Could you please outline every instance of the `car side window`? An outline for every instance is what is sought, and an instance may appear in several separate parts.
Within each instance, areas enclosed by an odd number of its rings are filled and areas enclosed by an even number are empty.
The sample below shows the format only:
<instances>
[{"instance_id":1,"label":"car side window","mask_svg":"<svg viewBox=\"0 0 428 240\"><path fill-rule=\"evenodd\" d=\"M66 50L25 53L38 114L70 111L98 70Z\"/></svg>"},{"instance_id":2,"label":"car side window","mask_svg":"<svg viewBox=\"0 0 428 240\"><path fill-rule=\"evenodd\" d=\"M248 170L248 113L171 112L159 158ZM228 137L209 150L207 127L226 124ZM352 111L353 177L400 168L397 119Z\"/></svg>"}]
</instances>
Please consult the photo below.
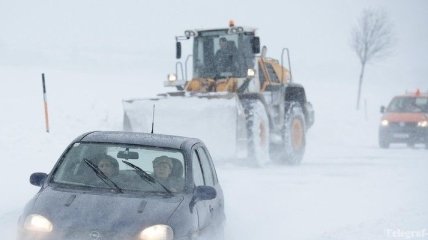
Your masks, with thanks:
<instances>
[{"instance_id":1,"label":"car side window","mask_svg":"<svg viewBox=\"0 0 428 240\"><path fill-rule=\"evenodd\" d=\"M208 157L208 159L212 172L213 177L214 179L214 183L217 184L218 182L218 180L216 170L212 161L212 157L211 159L209 152L204 148L202 148L202 149L207 157Z\"/></svg>"},{"instance_id":2,"label":"car side window","mask_svg":"<svg viewBox=\"0 0 428 240\"><path fill-rule=\"evenodd\" d=\"M195 186L201 186L205 185L203 174L201 167L199 158L197 152L196 154L196 150L194 150L192 154L192 169L194 182Z\"/></svg>"},{"instance_id":3,"label":"car side window","mask_svg":"<svg viewBox=\"0 0 428 240\"><path fill-rule=\"evenodd\" d=\"M209 186L214 186L214 179L212 170L209 161L208 157L202 147L199 147L197 151L200 161L202 165L203 175L204 173L205 184Z\"/></svg>"}]
</instances>

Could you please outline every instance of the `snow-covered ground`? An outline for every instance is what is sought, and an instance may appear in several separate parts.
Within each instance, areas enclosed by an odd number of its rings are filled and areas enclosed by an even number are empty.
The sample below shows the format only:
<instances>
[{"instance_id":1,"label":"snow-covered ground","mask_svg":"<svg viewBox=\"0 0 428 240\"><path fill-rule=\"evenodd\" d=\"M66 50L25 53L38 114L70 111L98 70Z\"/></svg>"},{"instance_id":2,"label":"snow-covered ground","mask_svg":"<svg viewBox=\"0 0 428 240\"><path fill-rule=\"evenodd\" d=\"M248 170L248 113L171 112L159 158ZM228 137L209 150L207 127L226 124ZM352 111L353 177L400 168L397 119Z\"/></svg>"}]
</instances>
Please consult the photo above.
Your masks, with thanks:
<instances>
[{"instance_id":1,"label":"snow-covered ground","mask_svg":"<svg viewBox=\"0 0 428 240\"><path fill-rule=\"evenodd\" d=\"M393 239L389 231L397 230L410 231L420 231L427 229L428 217L426 185L428 181L426 174L428 167L426 150L395 149L390 151L383 151L376 148L359 146L335 151L333 155L330 151L322 152L315 151L308 154L303 165L298 167L274 167L263 169L220 168L220 174L224 184L228 210L228 233L231 239L380 239ZM361 151L356 155L355 150Z\"/></svg>"},{"instance_id":2,"label":"snow-covered ground","mask_svg":"<svg viewBox=\"0 0 428 240\"><path fill-rule=\"evenodd\" d=\"M227 229L227 239L404 239L411 234L416 234L428 229L428 190L428 151L421 146L411 150L397 144L387 151L377 147L378 105L369 107L366 114L353 108L354 99L349 97L354 92L354 88L337 83L340 91L330 91L327 98L321 90L323 86L313 83L307 86L308 95L316 110L316 123L308 133L306 157L300 167L269 165L263 168L254 168L231 164L218 164L217 169L226 197ZM0 70L8 89L2 89L0 107L6 110L2 118L0 142L3 155L2 163L7 169L1 175L0 186L3 192L0 202L1 239L13 239L17 219L23 206L39 189L28 183L29 174L36 171L49 172L59 155L70 141L80 133L92 130L120 130L122 118L121 94L127 91L129 85L139 81L135 76L121 77L121 84L115 84L112 76L76 74L62 71L50 71L46 74L48 82L48 95L51 130L49 134L44 131L40 73L36 69L9 67ZM152 90L140 91L150 96ZM104 87L98 87L101 81L105 81ZM136 90L130 88L128 94Z\"/></svg>"}]
</instances>

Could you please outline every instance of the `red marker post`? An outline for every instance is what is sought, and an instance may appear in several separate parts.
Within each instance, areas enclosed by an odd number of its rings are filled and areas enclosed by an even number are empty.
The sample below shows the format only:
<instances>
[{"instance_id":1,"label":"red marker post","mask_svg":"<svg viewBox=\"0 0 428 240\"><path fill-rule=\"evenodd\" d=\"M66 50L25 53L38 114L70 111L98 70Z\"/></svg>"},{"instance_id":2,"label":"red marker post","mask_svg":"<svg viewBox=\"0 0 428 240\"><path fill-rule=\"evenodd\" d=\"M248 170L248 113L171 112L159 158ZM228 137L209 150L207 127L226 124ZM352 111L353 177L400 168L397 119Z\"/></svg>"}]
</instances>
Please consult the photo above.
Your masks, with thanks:
<instances>
[{"instance_id":1,"label":"red marker post","mask_svg":"<svg viewBox=\"0 0 428 240\"><path fill-rule=\"evenodd\" d=\"M44 106L45 116L45 120L46 132L50 133L49 132L49 125L48 112L48 108L46 92L45 80L45 76L43 72L42 74L42 78L43 90Z\"/></svg>"}]
</instances>

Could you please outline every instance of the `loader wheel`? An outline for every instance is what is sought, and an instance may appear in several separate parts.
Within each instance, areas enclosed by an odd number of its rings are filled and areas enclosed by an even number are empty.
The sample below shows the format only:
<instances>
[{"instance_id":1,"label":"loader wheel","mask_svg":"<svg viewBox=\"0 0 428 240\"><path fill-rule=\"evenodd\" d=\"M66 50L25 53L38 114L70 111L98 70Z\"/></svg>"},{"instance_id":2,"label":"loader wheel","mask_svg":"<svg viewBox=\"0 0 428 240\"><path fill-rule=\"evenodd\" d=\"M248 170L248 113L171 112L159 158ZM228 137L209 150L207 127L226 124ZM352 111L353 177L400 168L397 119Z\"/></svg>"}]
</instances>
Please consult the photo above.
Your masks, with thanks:
<instances>
[{"instance_id":1,"label":"loader wheel","mask_svg":"<svg viewBox=\"0 0 428 240\"><path fill-rule=\"evenodd\" d=\"M252 101L244 104L246 114L247 140L247 160L253 164L258 166L262 166L270 160L269 155L269 141L270 137L269 124L269 120L265 109L263 105L260 101Z\"/></svg>"},{"instance_id":2,"label":"loader wheel","mask_svg":"<svg viewBox=\"0 0 428 240\"><path fill-rule=\"evenodd\" d=\"M284 125L281 133L282 137L282 143L273 150L272 155L273 159L279 162L283 163L287 163L291 165L297 165L301 163L305 151L306 139L306 131L305 120L302 108L299 103L295 102L291 102L286 110Z\"/></svg>"},{"instance_id":3,"label":"loader wheel","mask_svg":"<svg viewBox=\"0 0 428 240\"><path fill-rule=\"evenodd\" d=\"M296 118L297 119L293 119L293 121L291 125L291 133L292 137L291 142L293 150L294 149L301 149L304 143L304 133L303 124L300 120Z\"/></svg>"}]
</instances>

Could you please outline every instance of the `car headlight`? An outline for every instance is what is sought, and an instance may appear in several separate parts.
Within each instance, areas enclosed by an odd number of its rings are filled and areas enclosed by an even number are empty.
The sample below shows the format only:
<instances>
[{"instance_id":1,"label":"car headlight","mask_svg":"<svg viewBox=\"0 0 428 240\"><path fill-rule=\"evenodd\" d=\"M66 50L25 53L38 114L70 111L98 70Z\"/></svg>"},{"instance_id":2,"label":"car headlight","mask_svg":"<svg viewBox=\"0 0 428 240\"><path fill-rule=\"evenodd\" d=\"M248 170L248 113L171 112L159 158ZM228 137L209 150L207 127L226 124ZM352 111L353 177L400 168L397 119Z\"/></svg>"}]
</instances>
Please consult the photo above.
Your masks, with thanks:
<instances>
[{"instance_id":1,"label":"car headlight","mask_svg":"<svg viewBox=\"0 0 428 240\"><path fill-rule=\"evenodd\" d=\"M34 214L27 216L24 223L24 227L26 230L39 232L43 232L47 233L52 231L53 227L52 223L46 218L43 216L37 214Z\"/></svg>"},{"instance_id":2,"label":"car headlight","mask_svg":"<svg viewBox=\"0 0 428 240\"><path fill-rule=\"evenodd\" d=\"M418 127L428 127L428 121L424 120L426 121L422 121L418 122Z\"/></svg>"},{"instance_id":3,"label":"car headlight","mask_svg":"<svg viewBox=\"0 0 428 240\"><path fill-rule=\"evenodd\" d=\"M388 126L389 125L389 121L387 120L382 120L381 122L381 126Z\"/></svg>"},{"instance_id":4,"label":"car headlight","mask_svg":"<svg viewBox=\"0 0 428 240\"><path fill-rule=\"evenodd\" d=\"M155 225L145 229L140 233L139 238L141 240L172 240L173 238L173 231L171 227L167 225Z\"/></svg>"}]
</instances>

